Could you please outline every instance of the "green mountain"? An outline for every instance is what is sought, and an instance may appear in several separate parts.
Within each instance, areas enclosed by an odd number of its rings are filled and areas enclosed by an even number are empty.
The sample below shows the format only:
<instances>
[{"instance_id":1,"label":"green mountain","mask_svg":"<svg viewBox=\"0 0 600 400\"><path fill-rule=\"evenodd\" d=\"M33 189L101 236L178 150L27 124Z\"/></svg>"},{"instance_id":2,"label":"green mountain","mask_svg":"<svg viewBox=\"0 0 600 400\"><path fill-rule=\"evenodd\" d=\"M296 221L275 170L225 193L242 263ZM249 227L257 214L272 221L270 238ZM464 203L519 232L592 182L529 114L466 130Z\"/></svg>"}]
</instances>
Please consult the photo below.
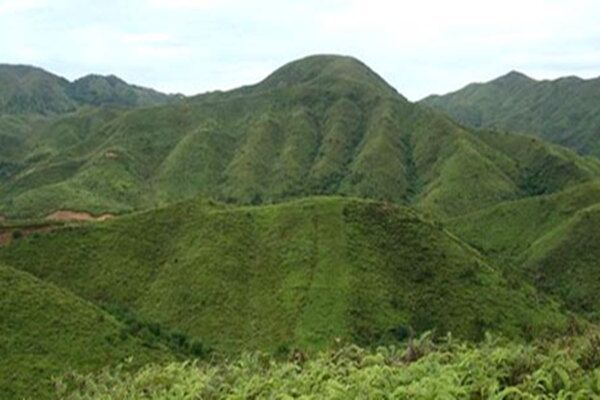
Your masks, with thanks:
<instances>
[{"instance_id":1,"label":"green mountain","mask_svg":"<svg viewBox=\"0 0 600 400\"><path fill-rule=\"evenodd\" d=\"M164 106L131 110L89 109L47 122L33 133L17 152L24 156L5 159L0 190L0 212L11 217L41 217L62 208L95 213L121 213L150 208L200 196L241 204L272 203L305 196L338 194L411 204L422 210L443 218L462 214L471 210L536 194L554 192L598 177L600 164L544 142L525 140L521 136L506 135L487 140L436 112L409 102L360 61L349 57L333 56L313 56L285 65L260 83L228 92L209 93Z\"/></svg>"},{"instance_id":2,"label":"green mountain","mask_svg":"<svg viewBox=\"0 0 600 400\"><path fill-rule=\"evenodd\" d=\"M73 99L66 93L69 83L66 79L51 74L39 68L21 65L12 65L0 64L0 114L25 114L29 113L44 114L62 113L74 111L77 105Z\"/></svg>"},{"instance_id":3,"label":"green mountain","mask_svg":"<svg viewBox=\"0 0 600 400\"><path fill-rule=\"evenodd\" d=\"M31 114L46 115L60 114L74 111L81 106L91 105L146 106L163 104L173 101L175 97L160 93L153 90L131 85L114 76L108 76L90 75L72 82L36 67L21 65L0 64L0 116L7 114L14 115L27 115Z\"/></svg>"},{"instance_id":4,"label":"green mountain","mask_svg":"<svg viewBox=\"0 0 600 400\"><path fill-rule=\"evenodd\" d=\"M458 121L468 126L477 128L482 127L531 134L574 149L581 153L600 156L600 142L598 138L600 131L600 78L586 80L575 77L566 77L551 81L547 80L537 81L515 71L487 83L471 84L460 90L441 96L431 96L421 101L421 103L447 113Z\"/></svg>"},{"instance_id":5,"label":"green mountain","mask_svg":"<svg viewBox=\"0 0 600 400\"><path fill-rule=\"evenodd\" d=\"M173 97L154 90L131 85L113 75L106 76L96 75L88 75L73 82L69 86L67 91L70 97L82 104L92 105L96 106L105 105L136 106L150 106L164 104L173 101Z\"/></svg>"},{"instance_id":6,"label":"green mountain","mask_svg":"<svg viewBox=\"0 0 600 400\"><path fill-rule=\"evenodd\" d=\"M567 320L550 301L540 296L528 284L509 280L475 251L434 223L427 221L412 210L385 203L335 197L322 197L260 207L224 207L193 201L97 224L58 229L49 234L30 236L0 249L0 262L28 272L104 307L129 310L142 318L182 332L221 352L237 352L241 349L277 350L282 348L325 349L337 338L366 345L392 342L406 338L410 333L434 329L441 334L449 331L461 338L480 339L488 329L512 337L542 336L564 331ZM47 257L53 249L65 249L58 257Z\"/></svg>"},{"instance_id":7,"label":"green mountain","mask_svg":"<svg viewBox=\"0 0 600 400\"><path fill-rule=\"evenodd\" d=\"M77 369L83 372L96 372L108 365L115 365L131 356L135 356L135 366L152 361L162 361L172 359L167 352L146 348L141 341L128 334L124 326L107 313L67 291L54 285L41 281L27 273L7 267L0 266L0 330L0 397L4 399L19 399L26 397L38 399L53 398L54 386L52 379Z\"/></svg>"},{"instance_id":8,"label":"green mountain","mask_svg":"<svg viewBox=\"0 0 600 400\"><path fill-rule=\"evenodd\" d=\"M414 334L432 330L437 341L448 332L464 340L486 340L488 330L521 342L581 332L600 319L597 225L600 221L600 161L545 139L466 126L427 105L411 103L363 63L351 57L320 55L291 62L252 86L178 99L127 84L115 77L89 76L73 83L29 67L4 67L17 75L0 86L0 265L0 369L0 398L49 397L50 376L75 369L90 373L134 353L131 380L148 375L135 369L148 361L202 357L212 350L215 360L254 349L282 356L293 353L296 362L347 342L371 348L409 340L407 358L392 357L420 368ZM558 393L575 375L587 377L576 385L580 393L595 393L593 386L600 346L591 338L588 359L569 353L572 361L586 367L568 369L553 357L560 371L544 356L522 356L487 384L500 396L498 386L526 388L528 393ZM508 93L520 93L557 82L536 82L515 72L493 83ZM449 339L449 351L463 358L483 355ZM472 365L461 361L444 365L450 354L442 351L429 360L442 368ZM75 384L85 398L103 393L81 383L94 381L88 378ZM489 356L504 369L507 349ZM161 377L184 367L149 368ZM163 390L154 378L135 387ZM523 114L536 116L537 108L523 102ZM495 102L496 94L491 92L477 103ZM116 217L100 223L94 216ZM113 379L105 372L97 380ZM53 221L58 217L79 221Z\"/></svg>"},{"instance_id":9,"label":"green mountain","mask_svg":"<svg viewBox=\"0 0 600 400\"><path fill-rule=\"evenodd\" d=\"M561 300L566 307L572 311L597 321L600 316L597 311L600 303L594 293L600 290L599 270L597 264L598 246L596 245L598 237L597 229L598 207L600 203L600 186L598 181L573 187L558 193L499 204L470 214L446 221L448 228L495 263L514 274L521 274L541 291Z\"/></svg>"}]
</instances>

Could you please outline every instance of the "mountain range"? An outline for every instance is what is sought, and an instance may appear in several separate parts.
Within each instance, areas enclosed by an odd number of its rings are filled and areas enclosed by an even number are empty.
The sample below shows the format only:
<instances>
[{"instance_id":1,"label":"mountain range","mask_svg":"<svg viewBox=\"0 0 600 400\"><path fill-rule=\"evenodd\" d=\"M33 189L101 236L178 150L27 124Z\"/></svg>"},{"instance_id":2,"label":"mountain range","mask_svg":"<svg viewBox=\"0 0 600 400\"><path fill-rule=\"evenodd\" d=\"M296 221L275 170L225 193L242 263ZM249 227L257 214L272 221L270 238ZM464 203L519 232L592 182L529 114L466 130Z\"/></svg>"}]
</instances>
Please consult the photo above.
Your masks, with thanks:
<instances>
[{"instance_id":1,"label":"mountain range","mask_svg":"<svg viewBox=\"0 0 600 400\"><path fill-rule=\"evenodd\" d=\"M361 61L347 56L318 55L288 63L258 83L225 92L213 92L190 97L171 96L130 85L115 77L89 76L73 83L33 67L0 66L0 284L8 295L0 298L0 316L10 322L0 327L0 356L0 398L50 397L51 376L73 370L95 371L135 353L140 364L215 354L227 356L251 349L280 354L297 348L310 353L328 349L338 340L369 347L397 343L429 330L476 342L491 332L516 340L554 337L595 325L600 317L600 272L596 261L600 253L600 161L596 157L595 82L572 79L538 82L514 72L488 84L471 85L456 93L411 103ZM60 333L73 338L73 345L65 349Z\"/></svg>"},{"instance_id":2,"label":"mountain range","mask_svg":"<svg viewBox=\"0 0 600 400\"><path fill-rule=\"evenodd\" d=\"M506 75L486 83L471 84L455 92L441 96L431 96L424 99L421 103L445 112L461 123L474 128L485 128L534 135L555 143L575 149L582 154L600 156L600 78L586 80L573 76L550 80L538 81L516 71L512 71Z\"/></svg>"}]
</instances>

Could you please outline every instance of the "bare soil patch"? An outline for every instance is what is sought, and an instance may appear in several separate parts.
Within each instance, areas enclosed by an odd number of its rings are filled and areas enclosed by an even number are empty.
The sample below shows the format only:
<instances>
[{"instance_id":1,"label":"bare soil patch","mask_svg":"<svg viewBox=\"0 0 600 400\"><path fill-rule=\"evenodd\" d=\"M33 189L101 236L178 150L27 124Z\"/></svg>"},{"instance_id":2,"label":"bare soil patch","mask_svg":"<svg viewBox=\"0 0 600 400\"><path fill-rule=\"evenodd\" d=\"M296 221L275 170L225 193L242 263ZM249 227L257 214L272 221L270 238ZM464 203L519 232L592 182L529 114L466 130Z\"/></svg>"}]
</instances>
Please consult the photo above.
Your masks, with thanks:
<instances>
[{"instance_id":1,"label":"bare soil patch","mask_svg":"<svg viewBox=\"0 0 600 400\"><path fill-rule=\"evenodd\" d=\"M97 221L99 222L108 220L114 218L114 215L107 213L96 216L86 212L81 212L66 210L59 210L45 217L46 220L55 221L74 221L78 222L93 221Z\"/></svg>"}]
</instances>

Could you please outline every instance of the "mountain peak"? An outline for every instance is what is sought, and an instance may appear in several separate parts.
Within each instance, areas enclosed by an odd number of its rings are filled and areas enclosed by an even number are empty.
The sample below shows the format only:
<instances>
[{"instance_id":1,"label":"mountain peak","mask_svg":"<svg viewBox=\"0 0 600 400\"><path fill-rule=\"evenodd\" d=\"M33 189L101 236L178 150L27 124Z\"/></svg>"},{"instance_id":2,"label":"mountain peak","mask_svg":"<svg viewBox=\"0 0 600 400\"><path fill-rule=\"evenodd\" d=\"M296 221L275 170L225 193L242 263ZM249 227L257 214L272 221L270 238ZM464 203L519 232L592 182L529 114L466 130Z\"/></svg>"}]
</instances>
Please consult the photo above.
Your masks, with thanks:
<instances>
[{"instance_id":1,"label":"mountain peak","mask_svg":"<svg viewBox=\"0 0 600 400\"><path fill-rule=\"evenodd\" d=\"M510 72L496 79L492 82L504 84L519 84L532 82L536 81L523 73L515 70L511 70Z\"/></svg>"},{"instance_id":2,"label":"mountain peak","mask_svg":"<svg viewBox=\"0 0 600 400\"><path fill-rule=\"evenodd\" d=\"M381 77L360 60L350 56L327 54L319 54L306 57L289 63L279 68L260 83L261 86L271 88L278 88L313 83L320 84L329 83L342 80L358 84L367 85L373 88L387 92L397 94L396 90L392 87Z\"/></svg>"},{"instance_id":3,"label":"mountain peak","mask_svg":"<svg viewBox=\"0 0 600 400\"><path fill-rule=\"evenodd\" d=\"M125 81L115 75L88 74L88 75L82 77L73 82L73 84L90 84L94 82L105 82L111 86L115 86L120 84L129 85Z\"/></svg>"}]
</instances>

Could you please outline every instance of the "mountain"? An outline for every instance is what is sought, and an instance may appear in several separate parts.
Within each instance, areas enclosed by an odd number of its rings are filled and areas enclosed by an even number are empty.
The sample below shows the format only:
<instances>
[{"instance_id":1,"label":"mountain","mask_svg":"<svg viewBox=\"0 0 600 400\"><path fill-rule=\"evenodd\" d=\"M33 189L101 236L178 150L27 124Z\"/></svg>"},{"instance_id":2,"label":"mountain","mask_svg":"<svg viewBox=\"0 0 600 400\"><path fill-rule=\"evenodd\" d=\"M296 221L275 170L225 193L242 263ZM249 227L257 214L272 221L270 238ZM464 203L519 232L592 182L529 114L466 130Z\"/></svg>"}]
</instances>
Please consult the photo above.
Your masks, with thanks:
<instances>
[{"instance_id":1,"label":"mountain","mask_svg":"<svg viewBox=\"0 0 600 400\"><path fill-rule=\"evenodd\" d=\"M531 380L531 393L558 393L571 377L594 376L600 361L598 339L590 338L587 356L552 348L551 354L567 354L584 369L566 369L562 358L543 359L505 349L499 354L489 332L522 342L582 333L598 322L597 226L600 221L600 161L539 137L466 126L424 104L410 102L361 61L345 56L317 55L288 63L257 83L226 92L213 92L147 107L157 93L143 92L113 77L90 76L73 83L45 76L57 88L38 111L0 113L0 265L0 397L48 396L49 376L77 369L90 373L135 353L131 376L125 371L99 374L100 381L116 376L144 377L136 368L148 361L185 360L210 355L215 363L253 349L294 359L285 367L294 372L317 352L335 350L340 343L354 343L370 348L407 341L407 353L391 358L417 369L422 355L416 335L432 330L436 342L445 341L451 350L431 359L444 371L451 353L471 346L451 339L482 341L486 353L499 362L504 372L487 382L504 397ZM542 84L514 71L494 84L508 93ZM172 365L153 369L169 383L182 377ZM270 362L263 353L249 363L255 371ZM78 375L70 375L82 393L100 393L84 385ZM54 105L63 92L74 108ZM437 384L426 384L430 398L440 397ZM542 362L548 378L533 372ZM513 388L501 394L497 382ZM469 363L457 365L472 375ZM579 348L564 341L560 348ZM260 397L260 390L241 397ZM516 362L506 367L507 356Z\"/></svg>"},{"instance_id":2,"label":"mountain","mask_svg":"<svg viewBox=\"0 0 600 400\"><path fill-rule=\"evenodd\" d=\"M460 122L473 128L490 128L535 135L545 139L574 149L581 153L600 156L600 78L586 80L575 77L567 77L554 80L537 81L514 71L506 75L486 83L471 84L460 90L441 96L431 96L421 101L421 103L447 113Z\"/></svg>"},{"instance_id":3,"label":"mountain","mask_svg":"<svg viewBox=\"0 0 600 400\"><path fill-rule=\"evenodd\" d=\"M44 114L63 113L75 110L77 105L75 101L66 93L69 84L67 80L47 72L39 68L20 65L12 65L0 64L0 114L24 114L29 113Z\"/></svg>"},{"instance_id":4,"label":"mountain","mask_svg":"<svg viewBox=\"0 0 600 400\"><path fill-rule=\"evenodd\" d=\"M540 196L500 204L469 214L446 221L448 229L479 250L485 257L513 275L521 275L535 286L542 292L561 300L567 309L586 316L593 320L598 320L600 302L595 294L600 288L600 280L598 276L597 258L599 254L597 226L600 202L600 183L592 182L550 195Z\"/></svg>"},{"instance_id":5,"label":"mountain","mask_svg":"<svg viewBox=\"0 0 600 400\"><path fill-rule=\"evenodd\" d=\"M153 90L129 84L114 75L105 76L97 75L89 75L75 81L69 85L68 90L70 97L82 104L95 105L93 106L106 105L135 106L151 106L163 104L173 101L173 97Z\"/></svg>"},{"instance_id":6,"label":"mountain","mask_svg":"<svg viewBox=\"0 0 600 400\"><path fill-rule=\"evenodd\" d=\"M514 135L498 135L490 140L421 105L410 103L363 63L348 56L312 56L285 65L258 84L227 92L214 92L159 107L128 110L87 109L51 121L37 128L11 159L4 159L0 185L0 212L10 217L43 217L59 209L118 214L150 208L200 196L237 204L264 204L305 196L338 194L409 204L440 218L447 218L504 201L561 190L569 186L598 178L600 165L597 161L580 157L559 147Z\"/></svg>"},{"instance_id":7,"label":"mountain","mask_svg":"<svg viewBox=\"0 0 600 400\"><path fill-rule=\"evenodd\" d=\"M395 342L409 334L434 329L440 334L450 331L459 338L480 339L488 329L515 338L555 334L565 329L567 320L553 304L524 282L510 281L476 252L455 237L410 209L385 203L338 197L319 197L260 207L235 207L192 201L95 224L64 228L14 241L12 245L0 249L0 262L30 273L43 280L72 291L79 296L104 307L130 310L144 319L178 330L220 352L238 352L240 348L274 351L284 347L312 350L325 349L337 338L366 345ZM47 257L52 249L65 249L59 257Z\"/></svg>"},{"instance_id":8,"label":"mountain","mask_svg":"<svg viewBox=\"0 0 600 400\"><path fill-rule=\"evenodd\" d=\"M73 82L36 67L21 65L0 64L0 115L52 115L73 112L79 107L87 105L147 106L163 104L173 101L175 97L160 93L153 90L131 85L114 76L89 75Z\"/></svg>"},{"instance_id":9,"label":"mountain","mask_svg":"<svg viewBox=\"0 0 600 400\"><path fill-rule=\"evenodd\" d=\"M0 316L2 321L0 328L0 398L8 399L34 398L38 399L53 398L54 388L52 378L76 370L83 372L96 372L108 365L114 365L128 357L135 356L135 365L141 365L147 362L169 360L173 358L162 350L146 348L140 340L129 335L123 324L101 309L63 289L42 281L27 273L0 265Z\"/></svg>"}]
</instances>

